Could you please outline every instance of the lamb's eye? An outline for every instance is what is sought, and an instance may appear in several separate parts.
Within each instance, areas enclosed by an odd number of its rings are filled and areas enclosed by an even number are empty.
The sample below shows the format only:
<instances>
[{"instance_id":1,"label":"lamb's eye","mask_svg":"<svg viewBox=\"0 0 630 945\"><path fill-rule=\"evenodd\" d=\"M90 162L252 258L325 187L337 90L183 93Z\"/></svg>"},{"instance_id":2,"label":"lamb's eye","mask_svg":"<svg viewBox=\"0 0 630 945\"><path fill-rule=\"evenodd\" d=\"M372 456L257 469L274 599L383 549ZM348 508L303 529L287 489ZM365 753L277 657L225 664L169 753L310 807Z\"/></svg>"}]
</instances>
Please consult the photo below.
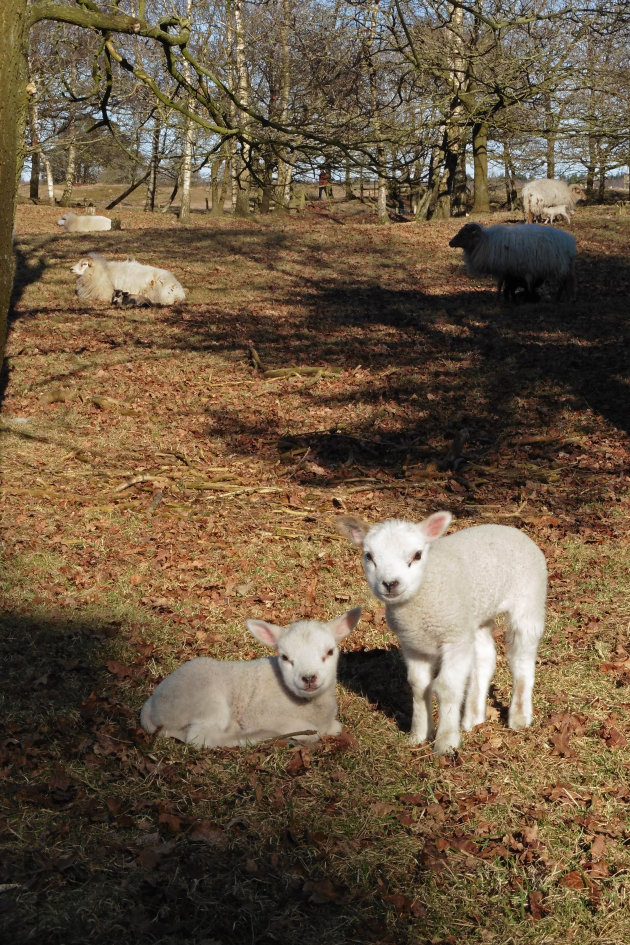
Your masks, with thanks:
<instances>
[{"instance_id":1,"label":"lamb's eye","mask_svg":"<svg viewBox=\"0 0 630 945\"><path fill-rule=\"evenodd\" d=\"M371 553L366 551L364 557L365 561L368 562L373 563L373 557Z\"/></svg>"},{"instance_id":2,"label":"lamb's eye","mask_svg":"<svg viewBox=\"0 0 630 945\"><path fill-rule=\"evenodd\" d=\"M414 555L412 559L412 561L417 561L421 560L422 556L422 551L418 550Z\"/></svg>"},{"instance_id":3,"label":"lamb's eye","mask_svg":"<svg viewBox=\"0 0 630 945\"><path fill-rule=\"evenodd\" d=\"M281 654L281 657L282 661L286 662L290 662L290 661L289 657L285 654Z\"/></svg>"}]
</instances>

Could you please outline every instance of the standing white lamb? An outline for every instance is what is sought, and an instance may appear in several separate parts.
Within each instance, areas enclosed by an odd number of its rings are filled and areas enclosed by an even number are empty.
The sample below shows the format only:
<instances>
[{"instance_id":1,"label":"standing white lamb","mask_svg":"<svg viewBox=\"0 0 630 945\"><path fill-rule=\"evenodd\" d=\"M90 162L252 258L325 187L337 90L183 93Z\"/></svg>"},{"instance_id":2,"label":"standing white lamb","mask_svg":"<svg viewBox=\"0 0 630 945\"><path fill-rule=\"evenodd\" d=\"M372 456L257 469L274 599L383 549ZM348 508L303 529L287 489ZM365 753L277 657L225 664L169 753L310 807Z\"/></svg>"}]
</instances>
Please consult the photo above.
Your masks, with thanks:
<instances>
[{"instance_id":1,"label":"standing white lamb","mask_svg":"<svg viewBox=\"0 0 630 945\"><path fill-rule=\"evenodd\" d=\"M77 294L79 298L110 302L114 301L114 294L120 291L144 297L154 304L169 305L185 299L185 291L173 274L167 270L130 260L120 261L108 260L96 253L91 253L72 266L70 271L77 275Z\"/></svg>"},{"instance_id":2,"label":"standing white lamb","mask_svg":"<svg viewBox=\"0 0 630 945\"><path fill-rule=\"evenodd\" d=\"M301 742L316 742L320 736L340 734L342 727L337 719L336 676L339 653L337 644L354 629L361 615L361 608L356 608L329 622L298 621L285 628L260 620L247 620L248 629L261 642L276 649L277 656L249 661L219 661L201 656L183 664L161 682L142 708L140 718L142 727L151 734L160 729L160 733L200 747L237 746L275 737L292 737Z\"/></svg>"},{"instance_id":3,"label":"standing white lamb","mask_svg":"<svg viewBox=\"0 0 630 945\"><path fill-rule=\"evenodd\" d=\"M552 179L538 179L525 184L521 192L521 200L526 220L531 223L542 218L544 208L563 206L569 210L573 209L576 204L587 199L587 195L581 186L577 184L569 185L564 181Z\"/></svg>"},{"instance_id":4,"label":"standing white lamb","mask_svg":"<svg viewBox=\"0 0 630 945\"><path fill-rule=\"evenodd\" d=\"M92 215L88 214L84 215L76 215L68 210L57 222L57 226L62 226L70 233L83 233L110 230L112 225L111 219L104 216Z\"/></svg>"},{"instance_id":5,"label":"standing white lamb","mask_svg":"<svg viewBox=\"0 0 630 945\"><path fill-rule=\"evenodd\" d=\"M559 205L557 206L546 206L542 208L540 215L542 224L543 223L553 224L557 218L563 219L569 226L571 222L570 211L568 207L564 205Z\"/></svg>"},{"instance_id":6,"label":"standing white lamb","mask_svg":"<svg viewBox=\"0 0 630 945\"><path fill-rule=\"evenodd\" d=\"M478 525L441 538L450 523L451 514L440 510L418 524L392 518L371 527L352 516L338 519L339 531L363 549L363 567L371 590L386 606L387 623L399 639L413 696L413 714L410 739L414 745L433 737L432 694L437 696L439 717L433 752L439 756L459 748L461 727L467 730L484 721L489 685L495 668L496 654L492 631L496 617L507 615L506 652L513 679L513 692L508 721L512 730L527 727L532 721L532 696L537 648L544 629L547 577L545 558L536 544L518 529L499 525Z\"/></svg>"},{"instance_id":7,"label":"standing white lamb","mask_svg":"<svg viewBox=\"0 0 630 945\"><path fill-rule=\"evenodd\" d=\"M506 298L514 298L517 288L524 288L527 299L535 299L539 288L547 280L555 284L554 297L559 299L565 296L574 298L576 290L575 269L576 241L572 234L537 224L493 225L485 228L476 222L465 224L449 242L450 247L463 249L466 266L470 274L493 275L497 281L498 291L503 293Z\"/></svg>"}]
</instances>

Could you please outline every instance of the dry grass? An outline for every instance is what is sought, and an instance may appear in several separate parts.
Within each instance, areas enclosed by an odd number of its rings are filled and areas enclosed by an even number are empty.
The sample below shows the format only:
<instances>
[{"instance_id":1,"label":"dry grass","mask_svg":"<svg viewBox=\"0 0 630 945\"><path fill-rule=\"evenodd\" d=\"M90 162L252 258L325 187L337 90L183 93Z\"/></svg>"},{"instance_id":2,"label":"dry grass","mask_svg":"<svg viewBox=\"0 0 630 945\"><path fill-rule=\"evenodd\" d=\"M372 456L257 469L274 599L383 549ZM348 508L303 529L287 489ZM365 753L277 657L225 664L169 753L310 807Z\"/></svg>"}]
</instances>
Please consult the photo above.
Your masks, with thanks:
<instances>
[{"instance_id":1,"label":"dry grass","mask_svg":"<svg viewBox=\"0 0 630 945\"><path fill-rule=\"evenodd\" d=\"M628 645L629 607L627 366L628 220L608 210L582 210L576 215L581 291L576 305L502 307L488 285L470 281L447 242L459 223L381 227L314 206L300 219L232 221L196 215L191 227L122 207L122 230L84 241L58 232L52 208L21 206L18 221L20 273L3 411L2 692L0 910L10 941L108 945L120 935L152 943L451 943L624 943L628 940ZM523 527L545 549L551 573L548 630L541 648L533 728L517 734L504 727L510 679L500 658L487 724L468 735L456 759L434 761L428 747L410 749L405 738L411 704L398 651L361 577L358 554L335 533L334 515L347 510L374 520L395 514L418 518L442 506L454 512L459 526L494 520ZM308 751L277 743L246 750L195 751L173 742L152 742L137 727L137 711L159 677L193 654L247 659L263 652L244 627L254 614L282 623L303 615L327 618L358 603L365 615L344 648L338 694L345 734ZM67 268L88 249L169 267L190 291L182 307L122 311L79 304ZM269 377L252 362L253 348L265 368L318 367L319 373ZM464 455L449 463L449 446L462 427L468 431Z\"/></svg>"}]
</instances>

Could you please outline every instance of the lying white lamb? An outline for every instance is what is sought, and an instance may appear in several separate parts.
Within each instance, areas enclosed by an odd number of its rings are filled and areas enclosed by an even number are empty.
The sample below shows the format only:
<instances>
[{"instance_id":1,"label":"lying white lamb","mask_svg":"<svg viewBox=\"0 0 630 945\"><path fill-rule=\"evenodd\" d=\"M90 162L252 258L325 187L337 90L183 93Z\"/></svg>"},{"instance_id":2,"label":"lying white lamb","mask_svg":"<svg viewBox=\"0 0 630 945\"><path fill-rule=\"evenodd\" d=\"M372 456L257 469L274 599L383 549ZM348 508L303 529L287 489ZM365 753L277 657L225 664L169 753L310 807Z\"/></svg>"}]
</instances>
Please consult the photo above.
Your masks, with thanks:
<instances>
[{"instance_id":1,"label":"lying white lamb","mask_svg":"<svg viewBox=\"0 0 630 945\"><path fill-rule=\"evenodd\" d=\"M434 748L435 755L442 755L459 748L461 725L467 731L485 720L487 694L497 658L492 633L495 618L504 613L509 619L506 641L507 657L513 679L513 693L508 722L512 730L527 727L532 721L532 696L537 648L544 629L547 576L545 558L535 543L516 528L498 525L479 525L441 538L452 518L449 512L438 511L419 524L393 519L371 526L351 516L338 519L339 531L363 549L363 564L368 583L374 594L385 603L387 623L399 639L413 696L413 714L410 739L414 745L433 737L432 693L438 698L439 718Z\"/></svg>"},{"instance_id":2,"label":"lying white lamb","mask_svg":"<svg viewBox=\"0 0 630 945\"><path fill-rule=\"evenodd\" d=\"M83 233L110 230L112 225L111 219L104 216L93 215L89 214L81 215L76 215L68 210L57 222L57 226L62 226L70 233Z\"/></svg>"},{"instance_id":3,"label":"lying white lamb","mask_svg":"<svg viewBox=\"0 0 630 945\"><path fill-rule=\"evenodd\" d=\"M111 302L115 293L119 291L146 298L153 304L170 305L185 299L185 291L173 274L167 270L139 263L135 260L116 261L108 260L96 253L91 253L72 266L70 271L77 275L77 295L82 299Z\"/></svg>"},{"instance_id":4,"label":"lying white lamb","mask_svg":"<svg viewBox=\"0 0 630 945\"><path fill-rule=\"evenodd\" d=\"M277 649L277 656L249 661L219 661L201 656L183 664L161 682L141 710L140 721L145 731L172 737L200 747L234 746L257 742L274 737L292 737L301 742L316 742L320 736L338 734L343 728L337 719L336 674L339 653L337 644L353 630L361 616L361 608L356 608L329 622L299 621L284 628L259 620L247 620L248 629L261 642Z\"/></svg>"}]
</instances>

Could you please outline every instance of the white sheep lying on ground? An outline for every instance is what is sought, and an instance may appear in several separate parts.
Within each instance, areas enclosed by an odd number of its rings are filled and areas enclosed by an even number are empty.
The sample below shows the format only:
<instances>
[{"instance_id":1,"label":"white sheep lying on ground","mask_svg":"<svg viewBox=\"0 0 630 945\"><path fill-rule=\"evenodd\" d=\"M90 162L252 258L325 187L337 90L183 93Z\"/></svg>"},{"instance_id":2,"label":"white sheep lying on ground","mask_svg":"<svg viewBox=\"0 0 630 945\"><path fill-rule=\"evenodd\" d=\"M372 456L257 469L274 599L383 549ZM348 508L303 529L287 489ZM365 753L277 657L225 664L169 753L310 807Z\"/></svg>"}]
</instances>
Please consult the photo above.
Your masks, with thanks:
<instances>
[{"instance_id":1,"label":"white sheep lying on ground","mask_svg":"<svg viewBox=\"0 0 630 945\"><path fill-rule=\"evenodd\" d=\"M459 748L461 725L466 731L484 721L489 686L497 660L492 633L495 618L504 613L510 621L506 634L507 657L513 679L513 692L508 724L513 730L527 727L532 721L532 696L537 648L544 629L547 577L545 558L535 543L516 528L498 525L479 525L441 538L451 520L450 512L438 511L419 524L392 519L371 527L352 516L339 519L339 531L363 549L363 564L368 583L374 594L385 603L387 623L399 639L413 696L412 743L417 744L433 736L432 694L437 696L439 715L434 751L439 756Z\"/></svg>"},{"instance_id":2,"label":"white sheep lying on ground","mask_svg":"<svg viewBox=\"0 0 630 945\"><path fill-rule=\"evenodd\" d=\"M66 231L70 233L83 233L110 230L112 225L111 219L104 216L92 215L77 215L68 211L57 221L57 225L65 227Z\"/></svg>"},{"instance_id":3,"label":"white sheep lying on ground","mask_svg":"<svg viewBox=\"0 0 630 945\"><path fill-rule=\"evenodd\" d=\"M570 211L568 207L564 205L556 205L558 206L543 207L540 214L542 224L543 223L553 224L556 218L562 218L569 226L571 222Z\"/></svg>"},{"instance_id":4,"label":"white sheep lying on ground","mask_svg":"<svg viewBox=\"0 0 630 945\"><path fill-rule=\"evenodd\" d=\"M315 742L320 736L340 734L342 727L337 718L336 675L339 652L337 644L353 630L361 616L361 608L356 608L329 622L299 621L284 628L259 620L248 620L247 625L251 633L263 643L276 648L277 656L249 661L221 661L200 657L183 664L161 682L142 708L140 719L142 727L149 733L157 732L201 747L234 746L257 742L274 737L292 737L301 742Z\"/></svg>"},{"instance_id":5,"label":"white sheep lying on ground","mask_svg":"<svg viewBox=\"0 0 630 945\"><path fill-rule=\"evenodd\" d=\"M79 277L77 283L77 295L82 299L112 302L114 294L118 291L144 297L154 304L170 305L185 298L185 290L171 272L153 266L141 264L134 260L118 261L110 261L95 253L90 253L87 257L81 258L70 270Z\"/></svg>"},{"instance_id":6,"label":"white sheep lying on ground","mask_svg":"<svg viewBox=\"0 0 630 945\"><path fill-rule=\"evenodd\" d=\"M521 199L526 220L531 223L542 218L544 208L562 206L571 211L577 203L587 199L586 193L579 184L567 185L564 181L552 179L540 179L524 184L521 193Z\"/></svg>"},{"instance_id":7,"label":"white sheep lying on ground","mask_svg":"<svg viewBox=\"0 0 630 945\"><path fill-rule=\"evenodd\" d=\"M576 291L575 272L576 243L574 237L565 231L553 229L537 224L494 225L486 228L477 223L468 223L449 241L449 246L463 248L465 263L470 274L491 275L496 278L498 290L507 297L513 298L517 288L524 287L527 298L536 298L538 289L547 279L555 283L555 299L565 296L573 299Z\"/></svg>"}]
</instances>

